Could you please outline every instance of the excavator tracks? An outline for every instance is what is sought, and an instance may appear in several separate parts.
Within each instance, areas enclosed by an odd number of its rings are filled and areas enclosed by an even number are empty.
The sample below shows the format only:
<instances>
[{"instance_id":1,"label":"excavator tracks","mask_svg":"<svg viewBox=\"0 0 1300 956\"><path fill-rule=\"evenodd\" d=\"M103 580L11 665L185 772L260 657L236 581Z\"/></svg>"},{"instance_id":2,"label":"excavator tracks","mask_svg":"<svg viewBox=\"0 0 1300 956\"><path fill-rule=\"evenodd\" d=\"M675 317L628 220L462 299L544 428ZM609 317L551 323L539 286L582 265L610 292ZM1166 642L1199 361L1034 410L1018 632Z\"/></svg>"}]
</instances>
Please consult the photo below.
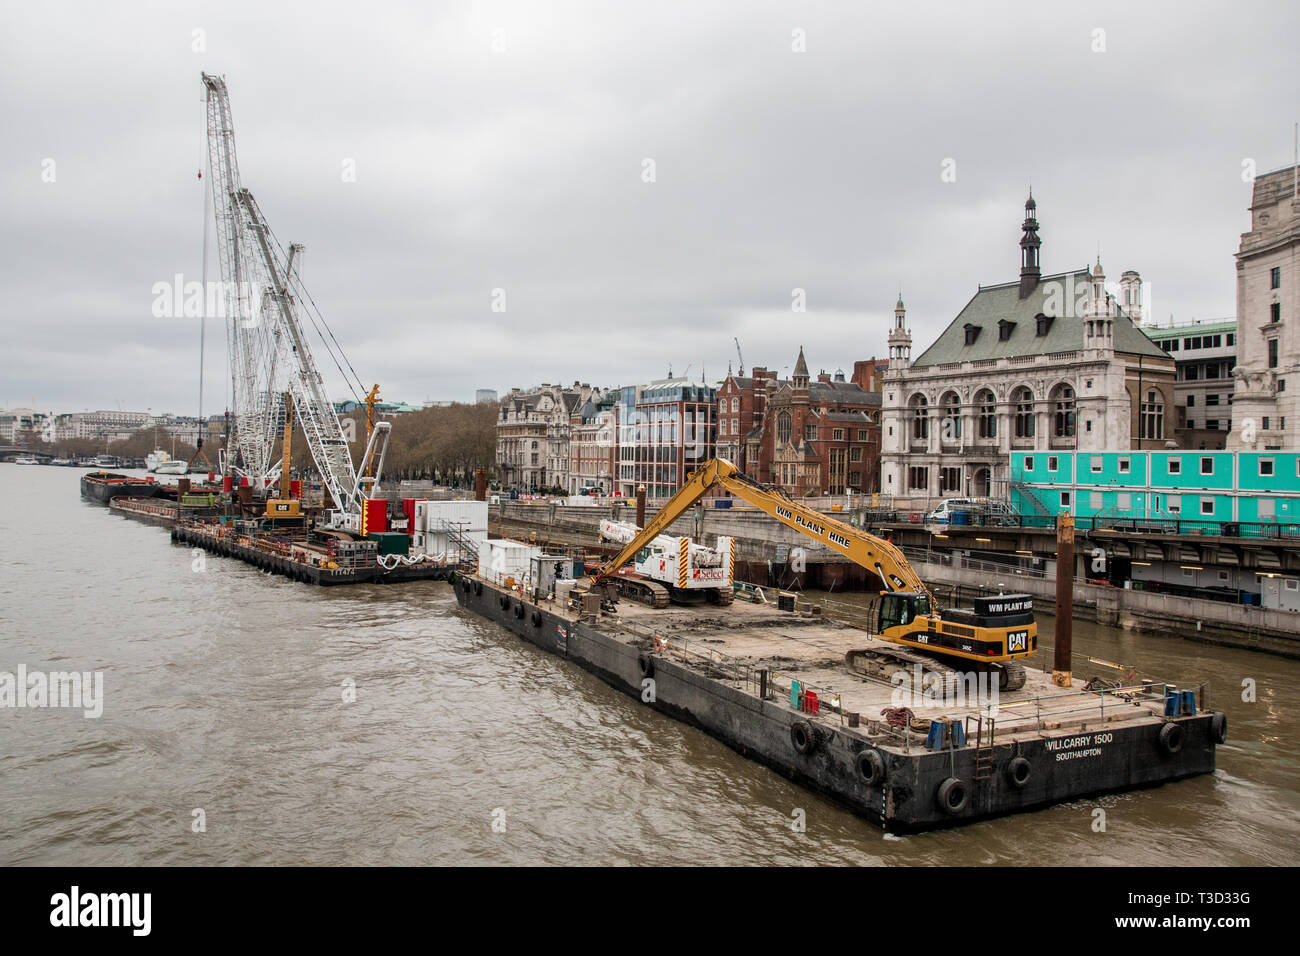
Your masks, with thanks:
<instances>
[{"instance_id":1,"label":"excavator tracks","mask_svg":"<svg viewBox=\"0 0 1300 956\"><path fill-rule=\"evenodd\" d=\"M670 593L668 589L656 582L637 577L620 576L614 579L619 595L657 609L668 608L670 601Z\"/></svg>"},{"instance_id":2,"label":"excavator tracks","mask_svg":"<svg viewBox=\"0 0 1300 956\"><path fill-rule=\"evenodd\" d=\"M895 683L894 675L900 673L906 674L910 683L916 672L915 667L920 664L923 677L932 673L942 680L963 679L966 672L931 656L902 649L852 650L845 655L846 668L852 673L863 678L888 683ZM1027 681L1027 673L1020 661L1005 661L976 668L980 670L990 670L998 675L999 691L1013 691L1021 689Z\"/></svg>"}]
</instances>

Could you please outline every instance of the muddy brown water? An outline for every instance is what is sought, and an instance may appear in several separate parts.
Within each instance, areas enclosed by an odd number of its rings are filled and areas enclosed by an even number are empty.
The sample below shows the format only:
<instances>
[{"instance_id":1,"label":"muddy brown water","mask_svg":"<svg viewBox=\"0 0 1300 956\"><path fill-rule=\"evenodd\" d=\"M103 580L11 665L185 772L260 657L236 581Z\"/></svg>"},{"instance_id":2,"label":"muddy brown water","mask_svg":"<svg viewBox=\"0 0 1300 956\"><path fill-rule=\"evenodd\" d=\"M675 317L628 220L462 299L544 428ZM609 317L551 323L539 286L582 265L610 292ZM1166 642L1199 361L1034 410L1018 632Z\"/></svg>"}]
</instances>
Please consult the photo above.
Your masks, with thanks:
<instances>
[{"instance_id":1,"label":"muddy brown water","mask_svg":"<svg viewBox=\"0 0 1300 956\"><path fill-rule=\"evenodd\" d=\"M79 469L0 465L0 669L102 671L104 714L95 720L69 708L0 709L0 864L540 864L544 863L873 864L1294 864L1300 861L1300 661L1076 622L1075 650L1186 684L1209 679L1216 706L1230 717L1216 775L924 835L896 838L729 750L704 734L645 708L576 667L524 644L493 624L461 612L447 584L321 590L171 544L165 531L121 518L78 498ZM1106 832L1093 831L1095 807L1106 810ZM1052 642L1053 618L1041 617L1042 639ZM1255 703L1241 700L1246 680L1256 683ZM801 809L807 830L791 827Z\"/></svg>"}]
</instances>

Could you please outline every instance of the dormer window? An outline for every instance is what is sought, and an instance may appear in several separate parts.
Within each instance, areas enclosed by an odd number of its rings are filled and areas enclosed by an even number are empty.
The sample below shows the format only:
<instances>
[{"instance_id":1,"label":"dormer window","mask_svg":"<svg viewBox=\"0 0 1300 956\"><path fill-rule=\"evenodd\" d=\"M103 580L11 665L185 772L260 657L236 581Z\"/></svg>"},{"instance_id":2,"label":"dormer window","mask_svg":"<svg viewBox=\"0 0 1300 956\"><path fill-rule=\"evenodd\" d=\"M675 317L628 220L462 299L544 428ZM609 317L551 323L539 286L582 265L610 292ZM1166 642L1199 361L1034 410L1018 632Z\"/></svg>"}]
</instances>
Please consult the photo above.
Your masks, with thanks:
<instances>
[{"instance_id":1,"label":"dormer window","mask_svg":"<svg viewBox=\"0 0 1300 956\"><path fill-rule=\"evenodd\" d=\"M1051 326L1053 318L1042 313L1038 313L1035 318L1036 324L1036 336L1042 337L1047 335Z\"/></svg>"},{"instance_id":2,"label":"dormer window","mask_svg":"<svg viewBox=\"0 0 1300 956\"><path fill-rule=\"evenodd\" d=\"M981 330L979 326L969 324L964 325L964 344L968 346L975 343Z\"/></svg>"},{"instance_id":3,"label":"dormer window","mask_svg":"<svg viewBox=\"0 0 1300 956\"><path fill-rule=\"evenodd\" d=\"M1016 323L1004 319L999 321L998 325L999 331L999 341L1008 341L1016 324Z\"/></svg>"}]
</instances>

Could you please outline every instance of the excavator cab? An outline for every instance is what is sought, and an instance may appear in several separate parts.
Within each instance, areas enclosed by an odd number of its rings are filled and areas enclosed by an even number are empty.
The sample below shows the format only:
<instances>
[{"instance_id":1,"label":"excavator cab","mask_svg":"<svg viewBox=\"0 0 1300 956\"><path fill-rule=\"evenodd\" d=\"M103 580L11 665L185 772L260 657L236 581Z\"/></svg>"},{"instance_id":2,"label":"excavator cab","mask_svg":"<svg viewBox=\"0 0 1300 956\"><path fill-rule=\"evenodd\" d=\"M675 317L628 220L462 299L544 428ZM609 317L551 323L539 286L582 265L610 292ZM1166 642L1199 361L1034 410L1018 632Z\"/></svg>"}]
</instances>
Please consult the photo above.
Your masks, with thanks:
<instances>
[{"instance_id":1,"label":"excavator cab","mask_svg":"<svg viewBox=\"0 0 1300 956\"><path fill-rule=\"evenodd\" d=\"M924 594L912 592L883 592L879 604L877 626L877 633L885 634L889 628L912 624L916 619L930 614L930 605L928 597Z\"/></svg>"}]
</instances>

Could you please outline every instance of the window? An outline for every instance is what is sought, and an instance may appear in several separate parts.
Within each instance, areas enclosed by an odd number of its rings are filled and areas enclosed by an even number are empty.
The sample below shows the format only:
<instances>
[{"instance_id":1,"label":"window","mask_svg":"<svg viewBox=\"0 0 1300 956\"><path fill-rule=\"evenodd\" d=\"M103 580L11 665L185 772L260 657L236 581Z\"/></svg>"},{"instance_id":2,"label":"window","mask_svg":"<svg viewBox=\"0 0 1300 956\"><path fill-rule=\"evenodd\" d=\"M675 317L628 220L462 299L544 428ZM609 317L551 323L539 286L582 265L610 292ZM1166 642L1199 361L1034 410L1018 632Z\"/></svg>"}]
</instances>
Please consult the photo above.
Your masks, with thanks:
<instances>
[{"instance_id":1,"label":"window","mask_svg":"<svg viewBox=\"0 0 1300 956\"><path fill-rule=\"evenodd\" d=\"M834 428L832 437L834 441L843 441L845 436L845 430L842 428Z\"/></svg>"},{"instance_id":2,"label":"window","mask_svg":"<svg viewBox=\"0 0 1300 956\"><path fill-rule=\"evenodd\" d=\"M1012 396L1012 401L1014 409L1014 434L1016 438L1032 438L1034 434L1034 414L1033 395L1028 387L1023 386L1015 390Z\"/></svg>"},{"instance_id":3,"label":"window","mask_svg":"<svg viewBox=\"0 0 1300 956\"><path fill-rule=\"evenodd\" d=\"M1235 333L1227 333L1226 338L1226 345L1229 347L1233 347L1235 344Z\"/></svg>"},{"instance_id":4,"label":"window","mask_svg":"<svg viewBox=\"0 0 1300 956\"><path fill-rule=\"evenodd\" d=\"M1140 420L1140 439L1149 440L1158 440L1163 439L1163 401L1157 392L1153 390L1147 393L1147 400L1142 404Z\"/></svg>"},{"instance_id":5,"label":"window","mask_svg":"<svg viewBox=\"0 0 1300 956\"><path fill-rule=\"evenodd\" d=\"M1280 267L1274 267L1271 269L1270 280L1270 286L1272 289L1276 289L1280 288L1281 275L1280 274Z\"/></svg>"},{"instance_id":6,"label":"window","mask_svg":"<svg viewBox=\"0 0 1300 956\"><path fill-rule=\"evenodd\" d=\"M916 490L924 490L928 489L928 467L908 467L909 489Z\"/></svg>"},{"instance_id":7,"label":"window","mask_svg":"<svg viewBox=\"0 0 1300 956\"><path fill-rule=\"evenodd\" d=\"M1101 457L1097 455L1092 455L1090 462L1090 469L1092 473L1097 474L1101 473L1102 469L1102 461Z\"/></svg>"},{"instance_id":8,"label":"window","mask_svg":"<svg viewBox=\"0 0 1300 956\"><path fill-rule=\"evenodd\" d=\"M1054 473L1058 471L1059 460L1057 456L1048 456L1048 473Z\"/></svg>"},{"instance_id":9,"label":"window","mask_svg":"<svg viewBox=\"0 0 1300 956\"><path fill-rule=\"evenodd\" d=\"M1041 337L1047 335L1050 330L1052 322L1052 318L1042 313L1038 313L1035 318L1036 324L1036 336Z\"/></svg>"},{"instance_id":10,"label":"window","mask_svg":"<svg viewBox=\"0 0 1300 956\"><path fill-rule=\"evenodd\" d=\"M850 449L850 462L862 462L862 447L855 446Z\"/></svg>"},{"instance_id":11,"label":"window","mask_svg":"<svg viewBox=\"0 0 1300 956\"><path fill-rule=\"evenodd\" d=\"M975 343L981 330L980 327L968 323L964 327L964 344L968 346Z\"/></svg>"},{"instance_id":12,"label":"window","mask_svg":"<svg viewBox=\"0 0 1300 956\"><path fill-rule=\"evenodd\" d=\"M789 412L782 412L778 415L777 426L777 433L778 441L785 443L790 441L792 430L792 420Z\"/></svg>"},{"instance_id":13,"label":"window","mask_svg":"<svg viewBox=\"0 0 1300 956\"><path fill-rule=\"evenodd\" d=\"M1089 497L1089 505L1092 510L1099 511L1103 508L1103 496L1101 491L1091 491Z\"/></svg>"},{"instance_id":14,"label":"window","mask_svg":"<svg viewBox=\"0 0 1300 956\"><path fill-rule=\"evenodd\" d=\"M1132 497L1131 493L1127 492L1119 492L1117 495L1117 508L1121 511L1127 511L1131 510L1132 505L1131 501Z\"/></svg>"},{"instance_id":15,"label":"window","mask_svg":"<svg viewBox=\"0 0 1300 956\"><path fill-rule=\"evenodd\" d=\"M1052 402L1054 407L1054 436L1059 437L1074 437L1076 424L1075 420L1076 410L1074 390L1068 385L1062 384L1056 387L1053 392Z\"/></svg>"},{"instance_id":16,"label":"window","mask_svg":"<svg viewBox=\"0 0 1300 956\"><path fill-rule=\"evenodd\" d=\"M1220 363L1207 363L1204 367L1204 377L1207 379L1216 379L1220 377Z\"/></svg>"},{"instance_id":17,"label":"window","mask_svg":"<svg viewBox=\"0 0 1300 956\"><path fill-rule=\"evenodd\" d=\"M912 437L916 440L925 440L929 439L928 420L928 402L925 396L918 394L911 399L910 404L912 412Z\"/></svg>"},{"instance_id":18,"label":"window","mask_svg":"<svg viewBox=\"0 0 1300 956\"><path fill-rule=\"evenodd\" d=\"M1268 368L1272 369L1278 367L1278 340L1274 338L1268 341Z\"/></svg>"},{"instance_id":19,"label":"window","mask_svg":"<svg viewBox=\"0 0 1300 956\"><path fill-rule=\"evenodd\" d=\"M1121 474L1129 474L1131 466L1131 459L1127 457L1120 457L1118 460L1118 472Z\"/></svg>"},{"instance_id":20,"label":"window","mask_svg":"<svg viewBox=\"0 0 1300 956\"><path fill-rule=\"evenodd\" d=\"M733 397L731 400L731 412L735 413L740 410L740 403L738 397Z\"/></svg>"},{"instance_id":21,"label":"window","mask_svg":"<svg viewBox=\"0 0 1300 956\"><path fill-rule=\"evenodd\" d=\"M940 492L955 491L960 492L962 489L961 467L946 467L940 469L939 477L940 485Z\"/></svg>"},{"instance_id":22,"label":"window","mask_svg":"<svg viewBox=\"0 0 1300 956\"><path fill-rule=\"evenodd\" d=\"M1214 512L1214 502L1213 498L1203 497L1200 501L1200 512L1202 516L1213 516Z\"/></svg>"},{"instance_id":23,"label":"window","mask_svg":"<svg viewBox=\"0 0 1300 956\"><path fill-rule=\"evenodd\" d=\"M1270 323L1276 323L1280 322L1280 303L1272 303L1270 307Z\"/></svg>"},{"instance_id":24,"label":"window","mask_svg":"<svg viewBox=\"0 0 1300 956\"><path fill-rule=\"evenodd\" d=\"M1068 491L1062 491L1060 494L1060 506L1066 508L1070 507L1070 503L1071 493Z\"/></svg>"},{"instance_id":25,"label":"window","mask_svg":"<svg viewBox=\"0 0 1300 956\"><path fill-rule=\"evenodd\" d=\"M1172 475L1181 475L1181 459L1177 458L1170 458L1166 460L1167 474Z\"/></svg>"},{"instance_id":26,"label":"window","mask_svg":"<svg viewBox=\"0 0 1300 956\"><path fill-rule=\"evenodd\" d=\"M1270 429L1270 416L1263 416L1262 421L1262 429L1266 431Z\"/></svg>"},{"instance_id":27,"label":"window","mask_svg":"<svg viewBox=\"0 0 1300 956\"><path fill-rule=\"evenodd\" d=\"M1220 403L1220 396L1217 394L1208 394L1206 397L1206 406L1218 406Z\"/></svg>"},{"instance_id":28,"label":"window","mask_svg":"<svg viewBox=\"0 0 1300 956\"><path fill-rule=\"evenodd\" d=\"M1182 369L1184 380L1193 381L1199 379L1198 368L1197 364L1189 364Z\"/></svg>"},{"instance_id":29,"label":"window","mask_svg":"<svg viewBox=\"0 0 1300 956\"><path fill-rule=\"evenodd\" d=\"M1034 471L1034 458L1031 456L1025 456L1023 462L1025 471L1030 472ZM1298 468L1300 468L1300 461L1298 461Z\"/></svg>"},{"instance_id":30,"label":"window","mask_svg":"<svg viewBox=\"0 0 1300 956\"><path fill-rule=\"evenodd\" d=\"M1004 319L999 321L998 325L999 331L999 341L1008 341L1016 324L1016 323Z\"/></svg>"},{"instance_id":31,"label":"window","mask_svg":"<svg viewBox=\"0 0 1300 956\"><path fill-rule=\"evenodd\" d=\"M857 441L862 442L868 442L868 429L857 429Z\"/></svg>"},{"instance_id":32,"label":"window","mask_svg":"<svg viewBox=\"0 0 1300 956\"><path fill-rule=\"evenodd\" d=\"M1188 419L1186 425L1189 430L1193 430L1196 428L1195 419Z\"/></svg>"},{"instance_id":33,"label":"window","mask_svg":"<svg viewBox=\"0 0 1300 956\"><path fill-rule=\"evenodd\" d=\"M1203 476L1212 476L1214 473L1214 458L1206 456L1200 458L1200 474Z\"/></svg>"},{"instance_id":34,"label":"window","mask_svg":"<svg viewBox=\"0 0 1300 956\"><path fill-rule=\"evenodd\" d=\"M992 391L986 389L976 395L976 401L978 421L978 434L980 438L989 439L996 438L996 423L995 400Z\"/></svg>"},{"instance_id":35,"label":"window","mask_svg":"<svg viewBox=\"0 0 1300 956\"><path fill-rule=\"evenodd\" d=\"M1187 406L1188 408L1195 407L1195 395L1188 395Z\"/></svg>"},{"instance_id":36,"label":"window","mask_svg":"<svg viewBox=\"0 0 1300 956\"><path fill-rule=\"evenodd\" d=\"M817 426L814 424L805 424L804 440L817 440Z\"/></svg>"},{"instance_id":37,"label":"window","mask_svg":"<svg viewBox=\"0 0 1300 956\"><path fill-rule=\"evenodd\" d=\"M960 402L956 392L947 392L941 400L941 414L942 418L941 425L942 432L941 437L943 441L960 441L961 433Z\"/></svg>"},{"instance_id":38,"label":"window","mask_svg":"<svg viewBox=\"0 0 1300 956\"><path fill-rule=\"evenodd\" d=\"M1167 503L1167 509L1172 514L1180 514L1181 510L1181 504L1180 500L1176 499L1171 496Z\"/></svg>"},{"instance_id":39,"label":"window","mask_svg":"<svg viewBox=\"0 0 1300 956\"><path fill-rule=\"evenodd\" d=\"M1262 458L1258 460L1258 475L1261 477L1269 477L1274 475L1274 460L1270 458Z\"/></svg>"}]
</instances>

